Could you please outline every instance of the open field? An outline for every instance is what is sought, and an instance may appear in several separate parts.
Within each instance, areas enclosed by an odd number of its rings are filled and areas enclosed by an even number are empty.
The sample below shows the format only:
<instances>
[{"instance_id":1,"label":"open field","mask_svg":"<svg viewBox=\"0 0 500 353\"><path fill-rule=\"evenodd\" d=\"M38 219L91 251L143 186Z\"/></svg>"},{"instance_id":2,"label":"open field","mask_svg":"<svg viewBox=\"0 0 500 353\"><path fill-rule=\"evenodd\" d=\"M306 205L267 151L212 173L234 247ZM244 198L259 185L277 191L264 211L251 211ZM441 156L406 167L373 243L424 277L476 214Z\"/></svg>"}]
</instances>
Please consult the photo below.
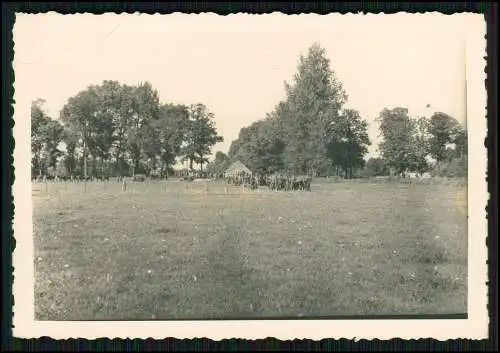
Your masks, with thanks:
<instances>
[{"instance_id":1,"label":"open field","mask_svg":"<svg viewBox=\"0 0 500 353\"><path fill-rule=\"evenodd\" d=\"M82 184L62 183L37 184L33 186L35 259L35 310L37 320L123 320L296 317L361 314L430 314L465 313L467 309L467 236L466 187L451 183L430 185L356 182L313 183L311 192L245 192L234 186L226 193L225 186L183 182L129 183L127 192L121 192L121 184L112 181L108 183L88 183L86 192L82 192Z\"/></svg>"}]
</instances>

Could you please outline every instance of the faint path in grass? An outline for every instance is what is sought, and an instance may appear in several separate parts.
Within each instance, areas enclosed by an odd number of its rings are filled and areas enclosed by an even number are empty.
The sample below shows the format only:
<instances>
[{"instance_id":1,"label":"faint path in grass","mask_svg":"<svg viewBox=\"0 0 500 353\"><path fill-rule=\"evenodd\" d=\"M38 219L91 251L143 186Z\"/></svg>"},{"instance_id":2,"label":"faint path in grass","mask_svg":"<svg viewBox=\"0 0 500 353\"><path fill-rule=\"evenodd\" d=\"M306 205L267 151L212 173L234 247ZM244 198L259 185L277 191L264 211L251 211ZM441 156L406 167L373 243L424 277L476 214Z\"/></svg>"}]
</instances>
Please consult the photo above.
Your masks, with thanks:
<instances>
[{"instance_id":1,"label":"faint path in grass","mask_svg":"<svg viewBox=\"0 0 500 353\"><path fill-rule=\"evenodd\" d=\"M206 318L249 318L262 315L261 296L266 286L259 271L248 266L246 262L247 254L251 249L246 245L239 227L228 222L223 225L223 231L217 235L218 240L207 248L207 252L199 270L205 280L212 281L214 285L207 286L204 294L207 298L206 305L208 306L204 313Z\"/></svg>"}]
</instances>

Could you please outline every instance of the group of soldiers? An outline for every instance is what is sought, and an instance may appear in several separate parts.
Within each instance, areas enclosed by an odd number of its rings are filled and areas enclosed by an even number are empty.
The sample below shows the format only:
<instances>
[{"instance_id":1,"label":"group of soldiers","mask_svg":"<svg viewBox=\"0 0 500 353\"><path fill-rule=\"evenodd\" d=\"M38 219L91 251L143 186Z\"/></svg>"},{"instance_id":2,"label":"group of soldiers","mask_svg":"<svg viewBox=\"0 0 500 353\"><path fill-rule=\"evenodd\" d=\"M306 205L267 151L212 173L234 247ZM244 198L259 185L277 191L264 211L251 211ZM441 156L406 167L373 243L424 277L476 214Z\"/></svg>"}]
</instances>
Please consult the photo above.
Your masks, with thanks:
<instances>
[{"instance_id":1,"label":"group of soldiers","mask_svg":"<svg viewBox=\"0 0 500 353\"><path fill-rule=\"evenodd\" d=\"M276 173L271 175L257 174L252 176L248 174L243 174L227 177L227 183L235 185L247 185L254 190L262 186L267 186L270 190L277 191L293 191L297 190L306 191L311 191L311 186L312 178L309 176L298 176L287 174Z\"/></svg>"},{"instance_id":2,"label":"group of soldiers","mask_svg":"<svg viewBox=\"0 0 500 353\"><path fill-rule=\"evenodd\" d=\"M282 175L284 174L275 174L267 177L267 186L272 190L276 190L293 191L291 190L311 191L311 187L312 177L308 176Z\"/></svg>"}]
</instances>

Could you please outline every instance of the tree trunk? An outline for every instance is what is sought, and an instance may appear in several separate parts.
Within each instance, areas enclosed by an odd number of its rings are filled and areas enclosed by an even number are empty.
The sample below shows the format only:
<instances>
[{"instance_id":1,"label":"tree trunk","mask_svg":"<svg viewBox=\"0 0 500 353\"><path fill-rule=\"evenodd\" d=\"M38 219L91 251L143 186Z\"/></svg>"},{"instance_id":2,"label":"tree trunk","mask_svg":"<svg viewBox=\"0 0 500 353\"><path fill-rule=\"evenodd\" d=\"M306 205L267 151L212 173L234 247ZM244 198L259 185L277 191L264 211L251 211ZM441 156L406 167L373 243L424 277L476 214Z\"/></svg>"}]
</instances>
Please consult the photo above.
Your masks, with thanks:
<instances>
[{"instance_id":1,"label":"tree trunk","mask_svg":"<svg viewBox=\"0 0 500 353\"><path fill-rule=\"evenodd\" d=\"M133 169L134 167L133 175L135 175L139 169L139 162L140 162L138 158L135 158L134 163Z\"/></svg>"},{"instance_id":2,"label":"tree trunk","mask_svg":"<svg viewBox=\"0 0 500 353\"><path fill-rule=\"evenodd\" d=\"M69 162L69 174L72 175L74 174L76 165L75 160L76 162L76 157L74 152L73 152L70 157L71 158Z\"/></svg>"},{"instance_id":3,"label":"tree trunk","mask_svg":"<svg viewBox=\"0 0 500 353\"><path fill-rule=\"evenodd\" d=\"M115 166L115 173L120 175L122 174L121 169L121 156L120 147L117 148L115 159L116 157Z\"/></svg>"},{"instance_id":4,"label":"tree trunk","mask_svg":"<svg viewBox=\"0 0 500 353\"><path fill-rule=\"evenodd\" d=\"M87 154L85 150L84 149L83 156L83 175L85 179L87 176Z\"/></svg>"},{"instance_id":5,"label":"tree trunk","mask_svg":"<svg viewBox=\"0 0 500 353\"><path fill-rule=\"evenodd\" d=\"M349 179L352 179L353 177L353 169L352 165L350 166L349 167Z\"/></svg>"},{"instance_id":6,"label":"tree trunk","mask_svg":"<svg viewBox=\"0 0 500 353\"><path fill-rule=\"evenodd\" d=\"M42 165L41 167L42 162L41 151L38 151L37 154L37 165L39 176L42 176Z\"/></svg>"},{"instance_id":7,"label":"tree trunk","mask_svg":"<svg viewBox=\"0 0 500 353\"><path fill-rule=\"evenodd\" d=\"M97 156L92 156L92 174L90 174L94 177L96 176L97 170Z\"/></svg>"}]
</instances>

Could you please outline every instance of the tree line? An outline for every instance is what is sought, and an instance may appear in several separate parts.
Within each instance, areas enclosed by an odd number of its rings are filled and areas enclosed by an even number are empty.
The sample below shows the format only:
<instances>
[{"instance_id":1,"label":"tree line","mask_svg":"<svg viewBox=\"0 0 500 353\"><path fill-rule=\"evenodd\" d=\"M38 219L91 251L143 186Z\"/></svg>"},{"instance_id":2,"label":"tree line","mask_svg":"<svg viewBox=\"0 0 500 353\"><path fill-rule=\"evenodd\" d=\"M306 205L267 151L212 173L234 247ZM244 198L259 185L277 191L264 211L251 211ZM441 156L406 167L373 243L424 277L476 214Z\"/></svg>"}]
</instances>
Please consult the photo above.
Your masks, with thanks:
<instances>
[{"instance_id":1,"label":"tree line","mask_svg":"<svg viewBox=\"0 0 500 353\"><path fill-rule=\"evenodd\" d=\"M32 159L31 164L33 176L58 174L83 176L151 174L155 173L165 175L172 171L178 157L193 170L195 164L202 168L207 163L212 147L223 139L217 132L213 114L201 103L188 105L160 103L158 92L147 82L133 86L121 84L115 81L104 81L99 85L92 85L70 98L61 110L59 119L53 119L48 116L44 108L44 101L39 99L32 103L31 112L31 139Z\"/></svg>"},{"instance_id":2,"label":"tree line","mask_svg":"<svg viewBox=\"0 0 500 353\"><path fill-rule=\"evenodd\" d=\"M412 117L406 108L383 109L376 120L379 125L381 141L378 147L381 156L365 161L371 142L368 135L368 123L357 110L345 108L349 96L332 69L324 48L317 43L310 47L306 55L301 55L292 83L284 83L286 95L265 118L241 129L237 139L231 143L228 154L217 152L213 162L207 163L214 145L224 140L217 132L213 114L201 103L189 105L161 103L157 91L147 82L132 86L113 81L104 81L99 85L91 85L69 99L60 112L59 120L53 119L46 114L43 99L32 103L31 120L32 175L62 174L67 175L126 175L158 173L164 175L172 171L178 158L193 170L196 165L213 174L221 174L232 161L240 160L252 170L262 174L285 172L297 175L336 175L345 177L389 175L412 172L444 171L452 165L463 175L467 170L467 131L456 119L442 112L436 112L430 117Z\"/></svg>"},{"instance_id":3,"label":"tree line","mask_svg":"<svg viewBox=\"0 0 500 353\"><path fill-rule=\"evenodd\" d=\"M439 175L452 176L465 176L467 172L467 130L456 119L443 112L434 112L430 118L424 117L411 117L407 108L397 107L393 109L384 109L377 119L381 135L383 139L379 146L381 157L377 159L368 160L367 170L371 170L372 167L376 167L374 173L379 175L396 174L407 172L422 174L428 172L432 172ZM454 164L456 170L446 170Z\"/></svg>"},{"instance_id":4,"label":"tree line","mask_svg":"<svg viewBox=\"0 0 500 353\"><path fill-rule=\"evenodd\" d=\"M221 173L232 161L239 160L255 172L266 174L277 172L286 172L294 174L325 175L337 175L347 178L353 178L355 173L373 176L395 174L406 172L424 173L433 169L432 158L436 160L438 168L442 162L457 159L466 167L467 143L466 130L455 119L444 113L436 112L430 118L422 117L410 117L407 108L384 109L377 119L382 140L379 146L380 157L365 160L371 142L367 133L368 123L357 110L344 108L349 97L331 67L324 48L316 42L309 49L306 55L301 55L296 73L291 84L285 83L286 98L282 101L263 119L241 129L237 139L232 142L227 155L221 152L217 153L213 162L209 164L208 170L214 173Z\"/></svg>"}]
</instances>

